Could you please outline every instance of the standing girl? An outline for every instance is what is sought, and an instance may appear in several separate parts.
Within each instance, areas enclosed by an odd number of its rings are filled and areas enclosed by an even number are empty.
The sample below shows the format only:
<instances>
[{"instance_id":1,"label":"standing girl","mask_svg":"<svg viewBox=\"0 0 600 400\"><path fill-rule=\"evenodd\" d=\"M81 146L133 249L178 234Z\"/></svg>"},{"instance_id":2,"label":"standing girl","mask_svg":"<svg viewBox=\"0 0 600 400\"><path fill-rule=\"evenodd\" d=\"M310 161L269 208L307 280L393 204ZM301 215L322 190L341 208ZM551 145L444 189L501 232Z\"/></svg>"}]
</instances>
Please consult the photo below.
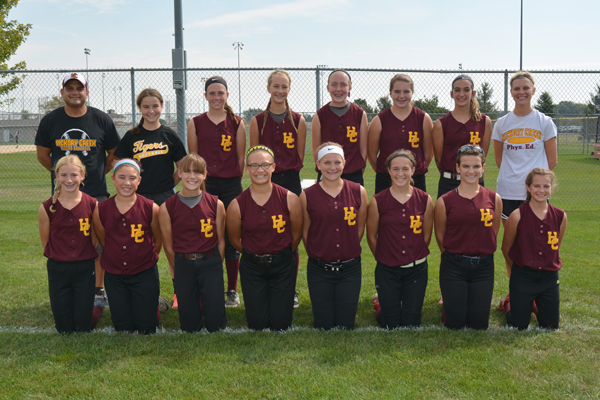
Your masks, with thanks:
<instances>
[{"instance_id":1,"label":"standing girl","mask_svg":"<svg viewBox=\"0 0 600 400\"><path fill-rule=\"evenodd\" d=\"M205 87L205 96L209 105L209 111L193 118L188 125L187 138L189 152L198 154L206 160L207 166L206 191L218 197L227 209L231 201L243 191L241 182L243 174L244 156L246 145L246 133L244 124L241 118L234 115L232 108L226 103L229 96L226 82L222 77L214 76L206 80ZM228 282L226 307L235 307L239 306L239 296L237 292L237 285L239 266L239 254L229 241L227 234L225 234L225 260Z\"/></svg>"},{"instance_id":2,"label":"standing girl","mask_svg":"<svg viewBox=\"0 0 600 400\"><path fill-rule=\"evenodd\" d=\"M389 155L386 161L388 172L391 177L392 186L375 195L369 203L367 223L367 240L377 262L375 273L375 281L378 293L373 300L377 313L377 320L383 328L392 329L403 326L420 326L422 309L428 277L428 267L427 258L433 225L433 203L431 197L425 192L415 187L412 179L417 163L416 158L413 153L407 150L398 150Z\"/></svg>"},{"instance_id":3,"label":"standing girl","mask_svg":"<svg viewBox=\"0 0 600 400\"><path fill-rule=\"evenodd\" d=\"M291 327L293 310L295 279L295 261L294 254L300 241L302 232L302 212L298 197L288 190L271 182L271 176L276 167L272 150L265 146L259 145L250 148L247 153L246 170L252 182L250 187L232 201L227 213L227 224L230 241L239 252L243 253L240 265L240 273L248 327L254 330L270 329L276 331L286 330Z\"/></svg>"},{"instance_id":4,"label":"standing girl","mask_svg":"<svg viewBox=\"0 0 600 400\"><path fill-rule=\"evenodd\" d=\"M453 80L451 94L455 104L454 110L437 120L433 128L433 145L435 160L440 173L438 188L438 198L460 185L460 175L455 167L457 163L456 159L457 151L465 144L477 145L487 154L489 148L492 128L491 120L479 111L473 81L468 75L460 75Z\"/></svg>"},{"instance_id":5,"label":"standing girl","mask_svg":"<svg viewBox=\"0 0 600 400\"><path fill-rule=\"evenodd\" d=\"M368 124L367 115L363 109L348 101L352 87L351 79L347 71L341 70L334 70L328 77L327 89L331 96L331 101L316 112L312 124L312 145L313 157L318 175L317 181L321 179L321 173L318 167L318 150L323 142L335 142L340 144L343 149L346 162L342 178L360 184L364 186L363 171L366 165Z\"/></svg>"},{"instance_id":6,"label":"standing girl","mask_svg":"<svg viewBox=\"0 0 600 400\"><path fill-rule=\"evenodd\" d=\"M93 310L95 287L94 261L97 256L92 219L93 212L97 207L97 200L80 191L80 187L85 177L85 167L77 155L68 155L59 159L55 166L55 188L54 195L40 206L38 216L40 237L47 261L50 301L56 328L59 333L78 332L86 332L93 330Z\"/></svg>"},{"instance_id":7,"label":"standing girl","mask_svg":"<svg viewBox=\"0 0 600 400\"><path fill-rule=\"evenodd\" d=\"M498 231L501 223L502 202L500 196L493 191L478 184L484 172L485 158L482 147L471 145L464 145L458 151L456 161L456 170L460 177L460 183L458 187L448 192L437 200L434 211L435 235L442 255L439 282L444 303L444 325L453 329L468 327L475 329L488 329L489 317L494 281L494 255Z\"/></svg>"},{"instance_id":8,"label":"standing girl","mask_svg":"<svg viewBox=\"0 0 600 400\"><path fill-rule=\"evenodd\" d=\"M299 172L303 166L305 150L307 126L303 116L292 111L289 106L287 98L290 90L291 78L287 71L281 70L275 70L269 75L267 89L271 96L266 110L252 118L249 132L250 146L264 145L272 149L275 156L275 162L276 168L271 178L273 183L277 184L299 196L302 190ZM298 292L294 296L294 309L299 307ZM299 267L299 255L296 251L296 281Z\"/></svg>"},{"instance_id":9,"label":"standing girl","mask_svg":"<svg viewBox=\"0 0 600 400\"><path fill-rule=\"evenodd\" d=\"M155 333L158 323L159 276L157 266L158 256L161 246L161 236L158 218L159 207L151 200L136 194L141 180L139 164L133 159L123 159L116 163L113 169L112 179L116 190L116 195L101 203L94 212L94 225L99 241L104 247L101 257L101 265L106 270L105 279L106 290L111 303L111 314L115 331L137 331L144 334Z\"/></svg>"},{"instance_id":10,"label":"standing girl","mask_svg":"<svg viewBox=\"0 0 600 400\"><path fill-rule=\"evenodd\" d=\"M370 123L368 135L368 158L371 165L376 172L375 193L379 193L392 185L389 170L386 162L390 154L396 150L403 149L409 150L416 155L416 169L412 178L416 188L426 191L425 175L433 156L432 134L433 124L430 116L422 110L413 106L411 99L414 92L414 81L406 74L397 74L390 80L390 96L392 100L392 106L380 112Z\"/></svg>"},{"instance_id":11,"label":"standing girl","mask_svg":"<svg viewBox=\"0 0 600 400\"><path fill-rule=\"evenodd\" d=\"M327 330L336 327L353 330L361 286L361 248L360 244L364 231L367 214L368 200L365 188L354 182L342 179L345 163L343 149L338 143L326 142L317 148L317 164L323 177L321 181L303 191L300 197L304 214L303 239L308 256L307 279L314 317L314 327Z\"/></svg>"},{"instance_id":12,"label":"standing girl","mask_svg":"<svg viewBox=\"0 0 600 400\"><path fill-rule=\"evenodd\" d=\"M559 308L560 300L558 270L563 266L558 252L567 227L567 217L564 211L547 203L554 188L555 177L553 172L545 168L534 168L527 176L525 183L527 192L526 202L512 212L505 225L502 249L505 258L510 279L510 308L507 312L507 323L519 329L526 329L529 325L533 303L537 304L539 328L559 329Z\"/></svg>"},{"instance_id":13,"label":"standing girl","mask_svg":"<svg viewBox=\"0 0 600 400\"><path fill-rule=\"evenodd\" d=\"M160 93L154 89L143 89L137 97L136 103L142 116L139 124L124 135L115 152L116 159L131 158L138 160L143 168L141 175L143 179L140 183L137 194L152 200L159 206L167 199L173 195L175 186L179 181L179 176L174 166L180 167L181 160L186 154L185 147L175 131L168 127L161 124L160 119L163 107L163 99ZM169 263L171 278L174 280L173 265ZM174 308L177 308L177 299L175 294L174 299Z\"/></svg>"},{"instance_id":14,"label":"standing girl","mask_svg":"<svg viewBox=\"0 0 600 400\"><path fill-rule=\"evenodd\" d=\"M169 260L175 267L175 280L178 296L180 325L182 330L188 332L197 332L203 327L203 318L206 328L210 333L225 328L227 321L223 299L223 258L225 247L225 210L223 204L217 197L205 192L206 162L198 154L190 154L183 158L178 173L183 185L182 191L170 198L160 207L159 218L165 252Z\"/></svg>"}]
</instances>

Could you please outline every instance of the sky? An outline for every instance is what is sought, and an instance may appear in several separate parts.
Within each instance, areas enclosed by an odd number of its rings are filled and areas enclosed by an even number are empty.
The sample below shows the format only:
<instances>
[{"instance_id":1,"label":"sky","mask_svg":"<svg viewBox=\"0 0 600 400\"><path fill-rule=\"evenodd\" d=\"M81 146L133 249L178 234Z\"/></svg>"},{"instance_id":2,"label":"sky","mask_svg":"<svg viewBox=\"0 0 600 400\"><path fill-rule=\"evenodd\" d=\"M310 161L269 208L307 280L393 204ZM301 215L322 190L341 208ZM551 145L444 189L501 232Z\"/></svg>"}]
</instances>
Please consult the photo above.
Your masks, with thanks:
<instances>
[{"instance_id":1,"label":"sky","mask_svg":"<svg viewBox=\"0 0 600 400\"><path fill-rule=\"evenodd\" d=\"M334 67L357 68L456 69L461 63L464 70L485 69L519 69L520 0L463 1L433 0L283 0L279 1L233 0L183 0L184 47L187 51L188 67L237 67L237 54L232 42L245 43L240 55L241 67L313 67L319 64ZM33 26L30 35L10 61L26 61L28 69L85 69L84 47L91 49L88 68L155 68L171 66L171 50L174 46L174 2L166 0L21 0L8 17ZM588 0L524 0L523 49L523 68L528 70L545 69L600 70L597 17L600 13L600 2Z\"/></svg>"}]
</instances>

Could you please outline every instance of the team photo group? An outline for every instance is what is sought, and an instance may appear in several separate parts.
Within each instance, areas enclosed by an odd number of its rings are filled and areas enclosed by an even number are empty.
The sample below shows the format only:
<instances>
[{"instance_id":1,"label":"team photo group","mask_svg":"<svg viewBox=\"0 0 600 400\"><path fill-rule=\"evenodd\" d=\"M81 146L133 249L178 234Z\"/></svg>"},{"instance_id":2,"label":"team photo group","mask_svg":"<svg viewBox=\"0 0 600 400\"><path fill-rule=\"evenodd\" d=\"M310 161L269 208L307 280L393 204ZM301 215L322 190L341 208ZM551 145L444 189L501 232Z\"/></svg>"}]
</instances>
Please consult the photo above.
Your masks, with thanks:
<instances>
[{"instance_id":1,"label":"team photo group","mask_svg":"<svg viewBox=\"0 0 600 400\"><path fill-rule=\"evenodd\" d=\"M228 104L228 83L219 75L206 79L204 91L209 110L189 120L186 146L176 132L160 122L164 97L151 87L138 93L136 103L142 117L138 125L120 137L110 116L86 104L89 90L85 76L74 72L64 77L60 94L66 104L42 118L35 139L38 161L51 172L52 196L39 207L39 232L47 263L50 304L58 333L92 331L110 301L110 314L115 331L156 333L162 311L177 308L182 332L218 331L227 327L226 307L239 307L238 275L248 329L284 331L292 327L294 309L300 306L297 288L298 270L305 267L315 329L354 329L362 283L361 242L363 235L376 261L373 306L378 324L385 329L420 326L428 279L429 246L433 235L442 255L439 270L443 326L452 329L488 329L491 308L498 234L503 225L502 251L509 279L509 292L501 303L509 328L528 329L534 312L540 328L559 329L559 249L568 224L565 212L551 204L557 161L557 129L551 118L531 107L536 84L530 72L517 72L508 82L515 109L493 122L479 111L474 82L468 75L459 75L440 92L450 94L455 108L436 121L412 102L415 84L409 75L395 74L388 83L391 106L369 120L364 110L349 100L352 88L350 72L334 69L326 79L331 101L315 112L311 125L287 103L292 81L286 70L275 70L266 77L265 110L251 118L248 129ZM166 255L175 295L171 301L160 296L158 261L162 249ZM484 180L486 162L494 162L499 170L495 191L488 189ZM440 174L435 202L427 191L426 174L435 167ZM375 171L375 193L367 193L363 179L366 167ZM311 186L299 177L303 167L315 169ZM105 176L114 184L116 194L110 197ZM308 259L300 266L301 241ZM241 184L245 173L251 182L245 190ZM494 161L486 159L492 144Z\"/></svg>"}]
</instances>

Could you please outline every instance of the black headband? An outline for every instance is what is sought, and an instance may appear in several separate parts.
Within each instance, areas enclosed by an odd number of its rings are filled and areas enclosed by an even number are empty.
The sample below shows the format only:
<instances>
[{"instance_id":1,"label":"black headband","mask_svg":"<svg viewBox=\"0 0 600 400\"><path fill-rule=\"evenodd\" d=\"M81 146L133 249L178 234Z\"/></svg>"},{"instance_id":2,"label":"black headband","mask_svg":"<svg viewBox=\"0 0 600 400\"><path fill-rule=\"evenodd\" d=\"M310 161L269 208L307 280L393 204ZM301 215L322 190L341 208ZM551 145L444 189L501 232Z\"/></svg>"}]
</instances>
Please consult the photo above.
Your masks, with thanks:
<instances>
[{"instance_id":1,"label":"black headband","mask_svg":"<svg viewBox=\"0 0 600 400\"><path fill-rule=\"evenodd\" d=\"M467 75L458 75L452 82L452 88L456 82L462 80L466 80L470 82L472 86L473 90L474 88L474 83L471 77Z\"/></svg>"},{"instance_id":2,"label":"black headband","mask_svg":"<svg viewBox=\"0 0 600 400\"><path fill-rule=\"evenodd\" d=\"M227 90L227 84L225 80L223 78L219 77L213 77L208 79L207 79L205 83L205 91L206 93L208 88L211 84L216 83L220 83L224 85Z\"/></svg>"},{"instance_id":3,"label":"black headband","mask_svg":"<svg viewBox=\"0 0 600 400\"><path fill-rule=\"evenodd\" d=\"M344 73L348 76L350 84L351 82L351 78L349 74L346 70L342 69L335 69L330 73L328 77L328 82L330 78L335 72L342 72Z\"/></svg>"}]
</instances>

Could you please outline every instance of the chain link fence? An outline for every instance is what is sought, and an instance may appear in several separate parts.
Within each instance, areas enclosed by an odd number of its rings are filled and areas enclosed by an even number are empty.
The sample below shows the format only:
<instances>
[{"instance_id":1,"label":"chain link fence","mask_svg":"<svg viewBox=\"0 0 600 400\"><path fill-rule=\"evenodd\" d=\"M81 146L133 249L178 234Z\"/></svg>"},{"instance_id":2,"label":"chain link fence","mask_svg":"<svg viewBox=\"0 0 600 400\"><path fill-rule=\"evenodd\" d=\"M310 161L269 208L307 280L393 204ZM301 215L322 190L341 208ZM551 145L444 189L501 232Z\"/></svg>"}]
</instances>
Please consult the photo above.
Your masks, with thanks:
<instances>
[{"instance_id":1,"label":"chain link fence","mask_svg":"<svg viewBox=\"0 0 600 400\"><path fill-rule=\"evenodd\" d=\"M44 115L61 104L60 91L63 76L73 70L34 70L28 71L0 71L18 76L23 80L18 88L0 97L0 211L34 210L50 195L49 174L37 161L33 142L39 122ZM532 102L540 102L542 92L549 94L552 101L543 103L546 113L552 115L558 131L559 166L557 172L563 190L565 185L561 175L577 175L577 169L584 163L586 179L578 183L576 193L562 194L569 199L567 209L593 210L600 199L598 187L598 169L600 161L593 159L594 143L600 143L600 121L594 106L594 95L600 94L600 71L531 71L536 80L536 93ZM514 103L509 92L508 80L515 71L507 70L486 71L349 69L352 80L351 100L365 109L370 119L389 104L389 80L395 73L408 73L416 83L412 100L435 120L453 108L453 102L450 96L451 82L457 74L466 73L473 78L482 110L491 117L492 121L512 110ZM151 87L160 91L165 101L162 117L163 123L177 130L178 109L173 81L174 69L123 69L78 71L87 77L90 92L88 104L109 113L121 136L139 121L140 116L135 103L136 96L142 89ZM251 117L266 107L269 97L266 87L268 74L275 68L224 68L220 69L186 69L186 121L207 110L208 105L204 97L204 81L215 74L221 76L228 82L229 104L246 122L248 128ZM326 87L328 74L334 69L320 65L316 68L284 68L292 75L291 90L288 98L291 108L305 116L309 128L305 161L310 165L310 124L315 111L330 100ZM433 164L428 174L427 185L431 195L436 195L438 174ZM494 188L497 171L490 156L486 170L488 186ZM367 165L365 184L369 194L373 193L374 175ZM303 177L313 177L312 167L303 169ZM19 141L19 148L15 142L15 134ZM184 138L186 132L178 132Z\"/></svg>"}]
</instances>

